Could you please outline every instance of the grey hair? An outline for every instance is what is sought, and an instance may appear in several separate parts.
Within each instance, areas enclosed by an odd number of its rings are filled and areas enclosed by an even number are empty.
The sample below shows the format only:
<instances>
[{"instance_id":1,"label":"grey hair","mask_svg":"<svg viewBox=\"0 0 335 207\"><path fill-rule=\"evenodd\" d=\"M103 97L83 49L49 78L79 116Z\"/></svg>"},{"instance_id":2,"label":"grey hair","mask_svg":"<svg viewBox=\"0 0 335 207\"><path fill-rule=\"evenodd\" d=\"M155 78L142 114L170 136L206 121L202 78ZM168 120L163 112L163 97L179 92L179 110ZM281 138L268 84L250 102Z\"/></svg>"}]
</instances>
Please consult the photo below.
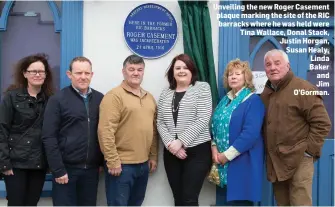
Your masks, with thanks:
<instances>
[{"instance_id":1,"label":"grey hair","mask_svg":"<svg viewBox=\"0 0 335 207\"><path fill-rule=\"evenodd\" d=\"M275 49L268 51L264 56L264 61L265 63L265 59L269 56L274 54L275 53L280 53L280 54L288 64L289 62L289 58L287 54L282 50L276 49Z\"/></svg>"},{"instance_id":2,"label":"grey hair","mask_svg":"<svg viewBox=\"0 0 335 207\"><path fill-rule=\"evenodd\" d=\"M129 64L141 64L145 65L143 58L137 55L133 55L135 54L129 56L124 60L123 64L123 68L127 68L126 67L127 62Z\"/></svg>"}]
</instances>

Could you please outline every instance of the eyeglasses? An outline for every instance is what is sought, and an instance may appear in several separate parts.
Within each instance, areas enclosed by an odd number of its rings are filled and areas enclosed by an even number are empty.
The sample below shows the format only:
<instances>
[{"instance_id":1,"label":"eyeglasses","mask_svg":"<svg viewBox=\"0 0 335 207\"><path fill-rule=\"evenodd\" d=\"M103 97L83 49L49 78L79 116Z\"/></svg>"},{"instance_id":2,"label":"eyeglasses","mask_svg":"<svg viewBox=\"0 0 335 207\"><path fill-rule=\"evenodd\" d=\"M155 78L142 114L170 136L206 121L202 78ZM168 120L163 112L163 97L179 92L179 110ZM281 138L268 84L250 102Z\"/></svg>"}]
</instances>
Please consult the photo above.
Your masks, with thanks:
<instances>
[{"instance_id":1,"label":"eyeglasses","mask_svg":"<svg viewBox=\"0 0 335 207\"><path fill-rule=\"evenodd\" d=\"M28 73L32 75L37 75L37 73L40 75L44 75L47 73L45 71L39 70L27 70Z\"/></svg>"}]
</instances>

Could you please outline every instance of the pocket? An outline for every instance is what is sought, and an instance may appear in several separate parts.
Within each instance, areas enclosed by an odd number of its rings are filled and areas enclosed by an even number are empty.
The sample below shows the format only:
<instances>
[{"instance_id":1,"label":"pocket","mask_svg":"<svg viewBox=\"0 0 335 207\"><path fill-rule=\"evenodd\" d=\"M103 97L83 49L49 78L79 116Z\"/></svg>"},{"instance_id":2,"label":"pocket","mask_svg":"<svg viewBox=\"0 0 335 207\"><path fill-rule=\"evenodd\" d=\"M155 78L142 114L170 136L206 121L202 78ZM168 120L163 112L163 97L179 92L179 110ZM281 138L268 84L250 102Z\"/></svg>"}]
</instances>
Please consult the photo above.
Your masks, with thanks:
<instances>
[{"instance_id":1,"label":"pocket","mask_svg":"<svg viewBox=\"0 0 335 207\"><path fill-rule=\"evenodd\" d=\"M63 161L68 160L66 159L67 157L67 151L68 147L66 146L67 144L67 137L64 137L64 141L63 139L62 143L59 144L62 157Z\"/></svg>"},{"instance_id":2,"label":"pocket","mask_svg":"<svg viewBox=\"0 0 335 207\"><path fill-rule=\"evenodd\" d=\"M277 145L277 153L282 161L284 165L286 165L289 170L296 168L299 164L304 156L304 152L306 151L307 147L307 143L305 139L302 139L293 145L289 145L281 144Z\"/></svg>"},{"instance_id":3,"label":"pocket","mask_svg":"<svg viewBox=\"0 0 335 207\"><path fill-rule=\"evenodd\" d=\"M76 137L71 136L67 136L66 139L65 146L63 152L63 160L65 163L72 164L76 164L84 162L87 158L87 144L86 139L83 143L80 136Z\"/></svg>"},{"instance_id":4,"label":"pocket","mask_svg":"<svg viewBox=\"0 0 335 207\"><path fill-rule=\"evenodd\" d=\"M30 126L35 120L37 116L37 113L35 112L35 108L32 102L28 103L27 101L20 102L16 101L14 104L15 111L14 116L14 122L19 125L26 126Z\"/></svg>"},{"instance_id":5,"label":"pocket","mask_svg":"<svg viewBox=\"0 0 335 207\"><path fill-rule=\"evenodd\" d=\"M32 149L32 140L24 139L23 138L20 142L15 145L16 146L11 147L10 154L10 158L15 161L24 161L28 160L30 154Z\"/></svg>"},{"instance_id":6,"label":"pocket","mask_svg":"<svg viewBox=\"0 0 335 207\"><path fill-rule=\"evenodd\" d=\"M295 122L297 121L297 117L303 117L301 113L301 107L298 105L292 104L288 104L287 108L286 109L287 111L286 118L288 121ZM290 125L286 125L291 127L293 126Z\"/></svg>"}]
</instances>

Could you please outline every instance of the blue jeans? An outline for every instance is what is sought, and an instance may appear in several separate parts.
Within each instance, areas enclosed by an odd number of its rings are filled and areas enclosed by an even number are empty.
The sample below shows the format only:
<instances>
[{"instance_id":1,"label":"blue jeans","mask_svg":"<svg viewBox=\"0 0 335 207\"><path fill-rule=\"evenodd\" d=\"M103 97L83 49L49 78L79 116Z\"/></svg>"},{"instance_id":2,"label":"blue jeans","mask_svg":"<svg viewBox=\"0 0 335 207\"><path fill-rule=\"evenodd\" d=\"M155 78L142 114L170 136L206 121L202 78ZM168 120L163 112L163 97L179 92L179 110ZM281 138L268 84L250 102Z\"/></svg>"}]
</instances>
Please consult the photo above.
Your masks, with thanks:
<instances>
[{"instance_id":1,"label":"blue jeans","mask_svg":"<svg viewBox=\"0 0 335 207\"><path fill-rule=\"evenodd\" d=\"M69 180L68 184L59 184L55 182L55 179L53 179L52 196L54 206L95 206L97 198L97 191L99 179L99 169L97 168L86 169L76 168L66 168Z\"/></svg>"},{"instance_id":2,"label":"blue jeans","mask_svg":"<svg viewBox=\"0 0 335 207\"><path fill-rule=\"evenodd\" d=\"M122 171L120 176L113 176L108 173L108 169L105 164L105 172L106 176L105 181L107 204L109 206L141 206L144 200L148 179L149 173L149 169L148 162L138 164L122 164Z\"/></svg>"},{"instance_id":3,"label":"blue jeans","mask_svg":"<svg viewBox=\"0 0 335 207\"><path fill-rule=\"evenodd\" d=\"M216 206L252 206L255 204L251 201L247 200L241 200L227 201L227 186L225 186L222 188L217 186L216 189Z\"/></svg>"}]
</instances>

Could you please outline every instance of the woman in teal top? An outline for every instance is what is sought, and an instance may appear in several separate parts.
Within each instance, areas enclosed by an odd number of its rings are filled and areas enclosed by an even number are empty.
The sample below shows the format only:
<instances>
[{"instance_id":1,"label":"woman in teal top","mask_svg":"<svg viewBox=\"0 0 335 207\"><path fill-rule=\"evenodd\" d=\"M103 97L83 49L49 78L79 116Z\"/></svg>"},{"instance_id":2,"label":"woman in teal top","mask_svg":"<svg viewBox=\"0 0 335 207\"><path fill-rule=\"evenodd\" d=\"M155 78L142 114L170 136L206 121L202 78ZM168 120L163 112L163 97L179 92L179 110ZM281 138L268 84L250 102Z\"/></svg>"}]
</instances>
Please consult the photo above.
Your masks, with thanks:
<instances>
[{"instance_id":1,"label":"woman in teal top","mask_svg":"<svg viewBox=\"0 0 335 207\"><path fill-rule=\"evenodd\" d=\"M244 206L253 205L253 202L258 202L261 198L261 189L262 185L264 150L261 132L265 109L260 97L253 92L255 90L252 81L252 73L247 62L243 62L237 59L232 61L228 64L224 74L224 83L229 92L220 102L214 112L212 119L212 133L213 137L212 146L212 157L218 168L220 183L217 189L217 193L216 204L221 206L224 205L242 205Z\"/></svg>"}]
</instances>

